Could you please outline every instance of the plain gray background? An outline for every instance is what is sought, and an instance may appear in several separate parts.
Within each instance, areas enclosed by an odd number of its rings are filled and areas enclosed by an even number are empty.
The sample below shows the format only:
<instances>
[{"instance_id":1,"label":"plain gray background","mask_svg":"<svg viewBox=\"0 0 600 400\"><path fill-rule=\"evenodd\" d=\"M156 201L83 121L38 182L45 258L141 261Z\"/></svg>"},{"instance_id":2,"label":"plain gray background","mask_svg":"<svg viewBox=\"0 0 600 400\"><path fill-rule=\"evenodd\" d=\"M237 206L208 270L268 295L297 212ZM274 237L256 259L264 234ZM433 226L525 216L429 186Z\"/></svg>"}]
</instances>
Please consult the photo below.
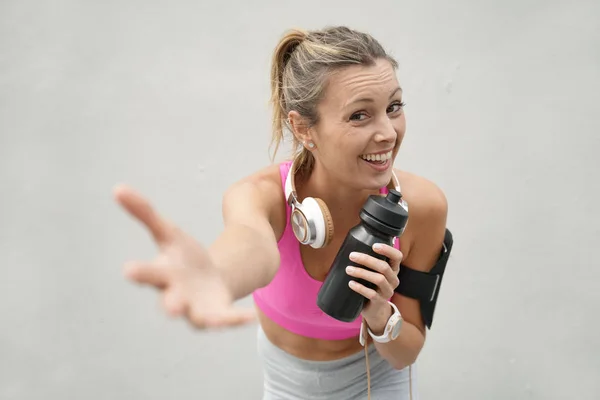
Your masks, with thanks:
<instances>
[{"instance_id":1,"label":"plain gray background","mask_svg":"<svg viewBox=\"0 0 600 400\"><path fill-rule=\"evenodd\" d=\"M127 182L149 197L158 209L206 244L221 231L220 201L223 191L237 179L270 163L269 68L271 53L281 34L289 27L317 28L338 23L371 32L401 62L398 76L404 89L408 132L396 165L432 179L445 191L449 202L449 226L457 242L442 287L435 322L419 361L420 399L600 399L599 262L592 249L600 240L598 201L600 162L594 158L600 149L600 3L592 1L335 1L172 2L146 1L4 1L0 1L0 302L0 399L260 399L262 382L255 345L255 326L218 333L195 332L184 321L170 321L160 310L156 292L130 284L122 278L122 262L153 257L155 249L147 233L113 203L111 189L118 182Z\"/></svg>"}]
</instances>

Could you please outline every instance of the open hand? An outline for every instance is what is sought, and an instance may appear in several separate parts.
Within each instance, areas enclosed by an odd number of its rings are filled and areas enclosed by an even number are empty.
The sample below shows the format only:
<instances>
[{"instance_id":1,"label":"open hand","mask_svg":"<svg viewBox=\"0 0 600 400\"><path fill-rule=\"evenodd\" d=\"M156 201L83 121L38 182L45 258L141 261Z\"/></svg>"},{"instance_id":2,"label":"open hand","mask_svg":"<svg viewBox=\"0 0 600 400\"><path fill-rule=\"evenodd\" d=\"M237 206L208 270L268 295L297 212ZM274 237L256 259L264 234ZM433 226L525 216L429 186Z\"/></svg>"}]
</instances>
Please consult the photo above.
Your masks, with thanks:
<instances>
[{"instance_id":1,"label":"open hand","mask_svg":"<svg viewBox=\"0 0 600 400\"><path fill-rule=\"evenodd\" d=\"M163 306L169 315L186 317L193 326L200 328L211 328L240 325L254 320L255 314L253 309L238 309L233 306L234 300L219 271L212 261L208 251L190 236L162 217L156 212L147 200L130 188L120 185L115 188L114 195L117 202L131 215L148 229L159 249L159 253L154 261L135 261L127 263L125 269L125 276L138 283L153 286L161 292Z\"/></svg>"}]
</instances>

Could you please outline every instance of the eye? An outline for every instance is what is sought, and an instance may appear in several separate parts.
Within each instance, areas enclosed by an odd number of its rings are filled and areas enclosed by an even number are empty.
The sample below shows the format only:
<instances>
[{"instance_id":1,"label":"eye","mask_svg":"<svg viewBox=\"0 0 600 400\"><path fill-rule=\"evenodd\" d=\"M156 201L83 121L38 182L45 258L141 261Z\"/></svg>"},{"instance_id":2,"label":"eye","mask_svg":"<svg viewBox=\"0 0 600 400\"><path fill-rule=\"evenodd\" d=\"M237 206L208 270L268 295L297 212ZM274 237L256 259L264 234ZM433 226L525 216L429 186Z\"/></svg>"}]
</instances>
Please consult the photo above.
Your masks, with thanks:
<instances>
[{"instance_id":1,"label":"eye","mask_svg":"<svg viewBox=\"0 0 600 400\"><path fill-rule=\"evenodd\" d=\"M367 116L366 113L362 112L359 112L352 114L349 119L352 121L361 121L368 117Z\"/></svg>"},{"instance_id":2,"label":"eye","mask_svg":"<svg viewBox=\"0 0 600 400\"><path fill-rule=\"evenodd\" d=\"M396 102L394 103L388 107L387 112L389 113L393 113L399 111L404 108L405 104L404 102Z\"/></svg>"}]
</instances>

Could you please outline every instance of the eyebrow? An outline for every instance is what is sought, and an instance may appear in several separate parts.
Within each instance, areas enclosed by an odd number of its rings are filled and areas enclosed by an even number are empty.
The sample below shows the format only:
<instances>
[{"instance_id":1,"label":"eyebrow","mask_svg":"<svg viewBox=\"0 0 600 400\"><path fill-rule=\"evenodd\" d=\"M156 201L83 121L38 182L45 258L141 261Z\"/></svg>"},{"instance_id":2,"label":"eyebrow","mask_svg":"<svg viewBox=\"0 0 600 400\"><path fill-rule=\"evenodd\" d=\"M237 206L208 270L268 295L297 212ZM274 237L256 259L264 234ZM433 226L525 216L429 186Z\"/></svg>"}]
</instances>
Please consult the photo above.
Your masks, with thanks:
<instances>
[{"instance_id":1,"label":"eyebrow","mask_svg":"<svg viewBox=\"0 0 600 400\"><path fill-rule=\"evenodd\" d=\"M374 99L368 97L364 97L352 101L346 104L346 106L349 106L355 103L366 102L373 103L374 101ZM402 92L402 88L400 87L398 87L390 94L389 99L390 99L398 92Z\"/></svg>"}]
</instances>

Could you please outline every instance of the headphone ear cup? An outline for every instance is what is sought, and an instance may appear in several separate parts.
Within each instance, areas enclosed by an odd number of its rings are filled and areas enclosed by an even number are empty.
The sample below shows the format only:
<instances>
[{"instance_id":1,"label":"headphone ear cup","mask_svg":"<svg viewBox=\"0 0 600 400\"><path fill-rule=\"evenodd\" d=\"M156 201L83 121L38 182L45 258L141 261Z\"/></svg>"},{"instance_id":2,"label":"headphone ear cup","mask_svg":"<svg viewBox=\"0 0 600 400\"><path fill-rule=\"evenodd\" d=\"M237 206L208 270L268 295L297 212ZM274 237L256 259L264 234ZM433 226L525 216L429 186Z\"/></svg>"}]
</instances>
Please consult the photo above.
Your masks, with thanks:
<instances>
[{"instance_id":1,"label":"headphone ear cup","mask_svg":"<svg viewBox=\"0 0 600 400\"><path fill-rule=\"evenodd\" d=\"M302 211L297 208L293 208L290 220L294 234L299 242L303 244L308 244L311 236L311 232L307 217Z\"/></svg>"},{"instance_id":2,"label":"headphone ear cup","mask_svg":"<svg viewBox=\"0 0 600 400\"><path fill-rule=\"evenodd\" d=\"M292 216L293 227L296 237L302 244L309 245L314 248L320 248L326 246L331 240L333 236L333 223L328 208L322 200L310 197L306 197L297 208Z\"/></svg>"},{"instance_id":3,"label":"headphone ear cup","mask_svg":"<svg viewBox=\"0 0 600 400\"><path fill-rule=\"evenodd\" d=\"M314 198L318 204L322 214L325 227L324 238L323 243L321 247L325 247L330 243L333 238L334 234L334 226L332 217L328 208L324 201L319 198Z\"/></svg>"}]
</instances>

